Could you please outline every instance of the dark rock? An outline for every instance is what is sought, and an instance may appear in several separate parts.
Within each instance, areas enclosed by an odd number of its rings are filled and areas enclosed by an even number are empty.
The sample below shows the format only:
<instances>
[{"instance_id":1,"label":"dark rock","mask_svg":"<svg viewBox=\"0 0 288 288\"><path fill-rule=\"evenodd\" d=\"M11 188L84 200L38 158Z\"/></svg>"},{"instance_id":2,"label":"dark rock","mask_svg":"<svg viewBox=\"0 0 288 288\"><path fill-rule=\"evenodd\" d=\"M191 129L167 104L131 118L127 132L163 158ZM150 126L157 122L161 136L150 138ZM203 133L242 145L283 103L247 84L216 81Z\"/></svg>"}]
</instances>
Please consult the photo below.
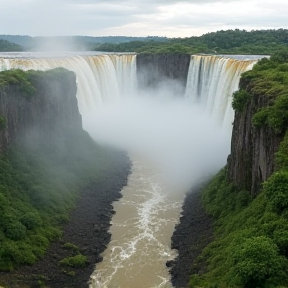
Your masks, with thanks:
<instances>
[{"instance_id":1,"label":"dark rock","mask_svg":"<svg viewBox=\"0 0 288 288\"><path fill-rule=\"evenodd\" d=\"M188 287L189 279L192 274L200 273L205 267L192 268L195 261L202 251L212 240L213 232L212 221L211 217L206 214L201 202L201 193L200 195L201 187L193 189L190 193L187 194L182 207L182 211L179 223L176 226L172 238L171 249L178 249L178 256L174 260L166 262L166 266L170 268L171 280L173 286L177 288Z\"/></svg>"},{"instance_id":2,"label":"dark rock","mask_svg":"<svg viewBox=\"0 0 288 288\"><path fill-rule=\"evenodd\" d=\"M279 145L283 138L283 135L276 135L272 129L268 127L258 128L254 127L252 123L252 117L259 109L269 105L271 99L265 95L254 95L247 84L241 79L240 86L253 96L242 112L236 112L233 127L231 146L231 153L228 158L228 180L244 190L251 191L253 196L257 195L261 188L261 183L269 178L275 170L276 166L275 159L275 153L279 150Z\"/></svg>"},{"instance_id":3,"label":"dark rock","mask_svg":"<svg viewBox=\"0 0 288 288\"><path fill-rule=\"evenodd\" d=\"M103 181L93 183L83 191L75 209L71 214L71 218L68 224L63 227L63 239L55 242L49 247L43 259L31 266L24 266L13 272L6 273L8 277L14 281L8 288L17 288L30 287L34 283L31 275L40 275L46 279L50 279L43 282L52 288L88 288L88 281L95 268L95 264L104 260L100 254L105 250L111 238L111 234L108 231L112 214L107 208L112 209L112 202L118 200L121 195L118 191L127 184L127 179L130 168L130 162L126 154L120 153L121 154L114 166L110 169L108 177ZM79 247L82 253L87 256L88 262L86 268L74 268L75 276L72 277L68 274L62 272L62 268L58 265L59 260L72 255L68 255L71 251L63 249L63 243L69 242ZM20 275L25 275L25 280L19 280ZM114 185L114 179L117 180L117 186ZM101 217L96 216L101 214ZM21 284L15 284L16 282Z\"/></svg>"},{"instance_id":4,"label":"dark rock","mask_svg":"<svg viewBox=\"0 0 288 288\"><path fill-rule=\"evenodd\" d=\"M0 129L0 152L4 151L8 146L15 143L15 141L29 141L30 144L41 139L45 141L51 137L51 135L65 131L70 129L74 131L82 130L82 119L78 109L77 99L75 97L77 89L76 82L76 75L72 72L61 68L61 72L52 70L45 72L41 72L31 80L32 84L36 89L36 94L28 97L23 90L20 85L8 84L0 89L0 114L6 121L4 129Z\"/></svg>"},{"instance_id":5,"label":"dark rock","mask_svg":"<svg viewBox=\"0 0 288 288\"><path fill-rule=\"evenodd\" d=\"M183 95L185 91L188 72L191 56L187 54L178 53L158 54L147 54L143 53L138 55L136 59L137 67L137 73L138 85L140 88L147 89L152 88L154 89L162 86L166 87L170 91L177 95ZM174 84L167 87L168 84L167 80Z\"/></svg>"},{"instance_id":6,"label":"dark rock","mask_svg":"<svg viewBox=\"0 0 288 288\"><path fill-rule=\"evenodd\" d=\"M170 268L174 265L174 261L172 260L170 260L166 262L166 267Z\"/></svg>"}]
</instances>

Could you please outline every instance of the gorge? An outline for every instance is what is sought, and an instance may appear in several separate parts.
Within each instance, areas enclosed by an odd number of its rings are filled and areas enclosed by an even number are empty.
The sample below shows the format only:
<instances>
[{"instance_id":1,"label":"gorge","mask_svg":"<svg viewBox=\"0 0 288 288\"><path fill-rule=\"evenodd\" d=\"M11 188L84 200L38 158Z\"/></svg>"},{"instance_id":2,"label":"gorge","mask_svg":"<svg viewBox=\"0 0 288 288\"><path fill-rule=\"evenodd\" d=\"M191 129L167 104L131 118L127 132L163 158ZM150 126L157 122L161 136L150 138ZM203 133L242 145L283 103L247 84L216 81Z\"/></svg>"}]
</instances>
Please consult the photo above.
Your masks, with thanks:
<instances>
[{"instance_id":1,"label":"gorge","mask_svg":"<svg viewBox=\"0 0 288 288\"><path fill-rule=\"evenodd\" d=\"M143 287L171 287L165 263L177 255L170 248L170 239L175 225L179 219L181 204L188 189L212 174L225 165L229 152L233 118L233 111L231 107L232 93L237 89L241 73L251 69L256 60L242 60L225 57L176 54L153 55L147 54L133 55L129 54L93 55L73 55L46 57L39 55L9 54L0 58L0 69L46 70L62 66L76 74L78 107L83 121L83 127L98 143L126 150L130 154L132 162L132 173L129 177L127 186L123 191L123 198L114 207L116 213L112 219L112 240L101 264L97 264L95 274L92 275L91 287L119 287L140 288L139 283L143 283ZM146 270L145 264L158 264L156 271L153 265L139 278L132 278L138 274L125 269L129 267ZM120 245L113 235L117 236L125 242ZM108 270L99 276L97 270L99 265L101 274L104 268ZM124 276L127 272L131 276L131 280ZM126 259L131 257L131 262L125 263ZM153 279L150 268L156 274ZM120 219L115 218L120 214ZM115 272L120 271L120 276Z\"/></svg>"}]
</instances>

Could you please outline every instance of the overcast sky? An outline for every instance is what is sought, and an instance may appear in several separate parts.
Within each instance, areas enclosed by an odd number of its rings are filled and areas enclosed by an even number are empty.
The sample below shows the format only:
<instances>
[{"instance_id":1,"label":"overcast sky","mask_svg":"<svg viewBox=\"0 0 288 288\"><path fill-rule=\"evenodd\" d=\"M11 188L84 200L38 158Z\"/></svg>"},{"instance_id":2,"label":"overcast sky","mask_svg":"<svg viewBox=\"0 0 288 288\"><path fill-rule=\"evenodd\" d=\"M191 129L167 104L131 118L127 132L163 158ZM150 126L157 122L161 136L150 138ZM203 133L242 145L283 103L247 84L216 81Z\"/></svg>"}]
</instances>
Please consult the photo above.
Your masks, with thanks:
<instances>
[{"instance_id":1,"label":"overcast sky","mask_svg":"<svg viewBox=\"0 0 288 288\"><path fill-rule=\"evenodd\" d=\"M77 35L108 36L122 35L129 36L155 36L182 37L199 36L205 33L220 30L234 29L236 28L249 30L253 29L288 28L288 0L190 0L184 1L168 0L42 0L0 0L0 34L13 34L39 36Z\"/></svg>"}]
</instances>

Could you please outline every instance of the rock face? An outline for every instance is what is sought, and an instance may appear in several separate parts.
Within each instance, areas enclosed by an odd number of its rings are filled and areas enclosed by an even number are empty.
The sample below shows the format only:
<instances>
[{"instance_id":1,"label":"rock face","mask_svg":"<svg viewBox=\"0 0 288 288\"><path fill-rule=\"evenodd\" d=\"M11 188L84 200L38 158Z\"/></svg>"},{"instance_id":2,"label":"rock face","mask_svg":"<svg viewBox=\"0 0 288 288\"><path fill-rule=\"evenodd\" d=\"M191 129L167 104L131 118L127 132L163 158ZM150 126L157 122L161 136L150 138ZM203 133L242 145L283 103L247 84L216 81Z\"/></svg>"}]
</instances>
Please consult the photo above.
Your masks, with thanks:
<instances>
[{"instance_id":1,"label":"rock face","mask_svg":"<svg viewBox=\"0 0 288 288\"><path fill-rule=\"evenodd\" d=\"M33 138L44 139L51 136L51 133L57 133L69 129L82 129L82 119L78 109L76 95L76 77L74 73L61 68L44 72L40 72L31 77L31 83L36 89L35 93L28 96L19 84L11 84L5 85L0 87L0 117L6 122L0 130L0 152L16 141L28 137L31 141Z\"/></svg>"},{"instance_id":2,"label":"rock face","mask_svg":"<svg viewBox=\"0 0 288 288\"><path fill-rule=\"evenodd\" d=\"M185 90L188 72L191 56L187 54L175 53L171 53L167 54L141 54L137 55L136 61L137 67L137 75L138 83L139 87L143 89L150 88L155 88L163 86L170 90L172 89L172 92L176 94L184 94ZM167 80L171 81L171 85L167 87Z\"/></svg>"},{"instance_id":3,"label":"rock face","mask_svg":"<svg viewBox=\"0 0 288 288\"><path fill-rule=\"evenodd\" d=\"M82 120L78 108L76 96L76 77L74 73L61 68L42 72L8 72L4 78L0 76L0 153L16 144L17 148L28 144L33 153L40 151L45 154L44 160L60 155L58 162L51 162L55 171L67 160L66 156L73 159L63 164L62 169L75 165L81 168L84 161L91 157L99 158L99 165L104 161L108 161L107 167L99 169L88 182L84 176L83 183L77 185L72 189L74 179L78 176L71 170L67 170L70 186L66 186L67 179L63 177L62 185L69 190L78 189L76 206L71 215L69 222L62 226L61 240L54 241L41 259L32 265L23 265L14 271L8 272L0 272L1 284L8 288L38 287L47 282L47 286L55 288L72 287L80 288L89 286L87 282L97 263L102 260L101 254L105 249L110 240L109 230L111 218L114 213L112 202L117 200L122 196L120 191L127 183L127 178L130 171L130 161L126 154L120 151L111 150L105 154L102 150L95 156L90 145L94 145L92 140L82 128ZM77 267L69 274L64 268L59 266L59 261L64 258L73 256L70 251L62 247L65 242L74 243L88 260L86 267ZM33 88L31 92L27 93L27 87ZM59 212L54 208L53 213L57 214ZM49 172L45 181L50 177ZM37 156L43 156L40 152ZM63 198L63 203L67 200ZM39 169L43 168L40 164ZM79 177L83 177L82 173Z\"/></svg>"},{"instance_id":4,"label":"rock face","mask_svg":"<svg viewBox=\"0 0 288 288\"><path fill-rule=\"evenodd\" d=\"M251 90L249 81L240 80L240 88L245 90L252 96L250 100L241 112L236 112L235 117L232 135L231 146L231 153L228 158L228 179L239 187L251 192L253 196L257 195L261 187L261 183L267 179L275 170L275 152L278 151L280 142L283 140L283 135L276 135L272 129L267 127L261 128L254 127L252 123L252 117L258 109L268 106L271 99L263 95L259 95Z\"/></svg>"}]
</instances>

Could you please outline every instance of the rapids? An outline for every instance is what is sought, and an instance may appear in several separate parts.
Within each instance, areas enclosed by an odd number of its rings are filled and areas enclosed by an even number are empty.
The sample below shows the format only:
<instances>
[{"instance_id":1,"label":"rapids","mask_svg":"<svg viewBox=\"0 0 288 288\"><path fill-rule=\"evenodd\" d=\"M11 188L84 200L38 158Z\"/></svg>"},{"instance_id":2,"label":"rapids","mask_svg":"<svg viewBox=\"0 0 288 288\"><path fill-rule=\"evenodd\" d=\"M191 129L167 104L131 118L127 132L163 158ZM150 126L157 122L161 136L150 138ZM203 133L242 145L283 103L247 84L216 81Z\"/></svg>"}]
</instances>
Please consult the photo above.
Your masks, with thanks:
<instances>
[{"instance_id":1,"label":"rapids","mask_svg":"<svg viewBox=\"0 0 288 288\"><path fill-rule=\"evenodd\" d=\"M133 165L132 173L128 179L128 185L124 187L122 192L123 196L120 201L114 203L114 208L116 213L113 217L110 231L112 235L111 241L103 255L104 261L96 265L96 269L91 278L90 288L124 288L172 287L169 281L169 275L165 265L166 261L173 259L177 252L170 249L170 240L174 227L178 220L184 191L171 191L170 187L165 187L165 183L161 180L161 173L145 160L133 157L132 163Z\"/></svg>"}]
</instances>

